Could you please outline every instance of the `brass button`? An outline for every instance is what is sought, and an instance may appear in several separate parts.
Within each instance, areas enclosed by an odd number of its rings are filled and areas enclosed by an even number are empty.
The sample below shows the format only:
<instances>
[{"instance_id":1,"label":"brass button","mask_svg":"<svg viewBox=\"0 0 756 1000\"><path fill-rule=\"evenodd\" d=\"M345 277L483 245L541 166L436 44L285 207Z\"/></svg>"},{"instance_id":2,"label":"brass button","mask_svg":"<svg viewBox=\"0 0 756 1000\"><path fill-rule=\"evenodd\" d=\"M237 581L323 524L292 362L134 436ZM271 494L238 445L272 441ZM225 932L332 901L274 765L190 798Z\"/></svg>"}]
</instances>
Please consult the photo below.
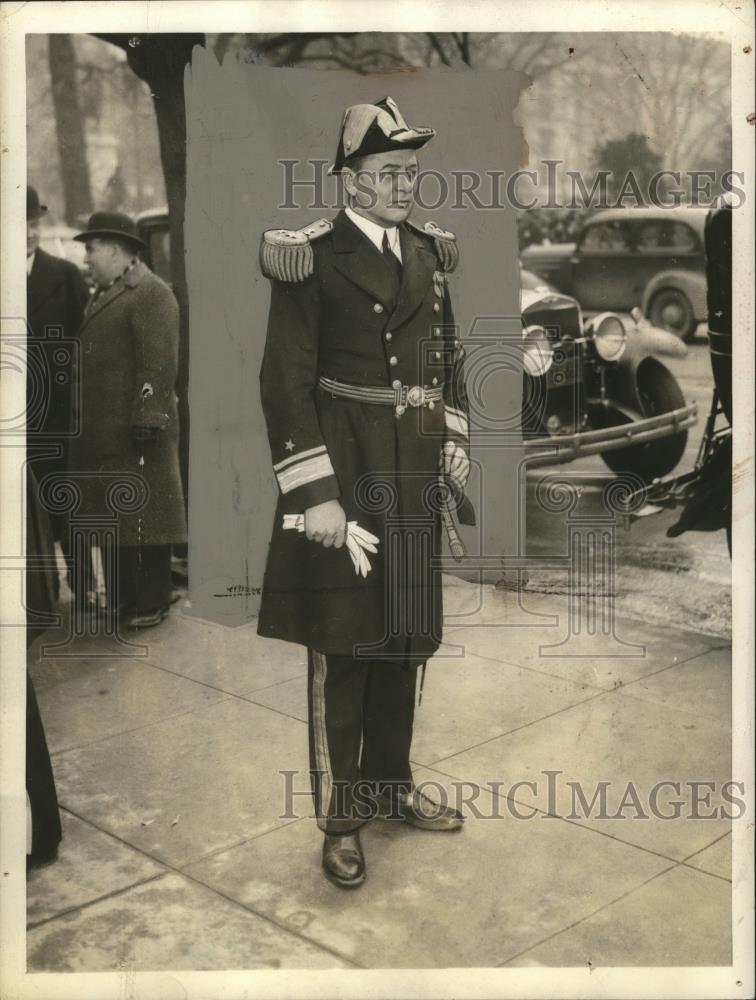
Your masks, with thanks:
<instances>
[{"instance_id":1,"label":"brass button","mask_svg":"<svg viewBox=\"0 0 756 1000\"><path fill-rule=\"evenodd\" d=\"M441 358L441 353L437 351L435 353L434 351L434 356L435 360L440 360Z\"/></svg>"},{"instance_id":2,"label":"brass button","mask_svg":"<svg viewBox=\"0 0 756 1000\"><path fill-rule=\"evenodd\" d=\"M391 341L393 336L391 332L387 331L385 334L385 337L386 341Z\"/></svg>"},{"instance_id":3,"label":"brass button","mask_svg":"<svg viewBox=\"0 0 756 1000\"><path fill-rule=\"evenodd\" d=\"M396 379L392 383L392 388L396 389L400 389L402 385L401 380Z\"/></svg>"},{"instance_id":4,"label":"brass button","mask_svg":"<svg viewBox=\"0 0 756 1000\"><path fill-rule=\"evenodd\" d=\"M433 311L437 313L440 311L440 305L438 302L434 302L433 307Z\"/></svg>"},{"instance_id":5,"label":"brass button","mask_svg":"<svg viewBox=\"0 0 756 1000\"><path fill-rule=\"evenodd\" d=\"M405 411L406 411L406 407L405 406L400 404L396 406L395 411L396 416L398 417L402 416Z\"/></svg>"},{"instance_id":6,"label":"brass button","mask_svg":"<svg viewBox=\"0 0 756 1000\"><path fill-rule=\"evenodd\" d=\"M398 359L396 356L392 356L389 360L389 364L392 366L396 366L398 363Z\"/></svg>"},{"instance_id":7,"label":"brass button","mask_svg":"<svg viewBox=\"0 0 756 1000\"><path fill-rule=\"evenodd\" d=\"M437 337L442 335L441 334L441 329L438 327L434 327L433 330L433 335Z\"/></svg>"},{"instance_id":8,"label":"brass button","mask_svg":"<svg viewBox=\"0 0 756 1000\"><path fill-rule=\"evenodd\" d=\"M383 306L379 303L375 303L373 307L374 311L374 312L379 314L383 312Z\"/></svg>"},{"instance_id":9,"label":"brass button","mask_svg":"<svg viewBox=\"0 0 756 1000\"><path fill-rule=\"evenodd\" d=\"M438 379L437 377L433 377L432 380L432 385L435 386L438 384Z\"/></svg>"}]
</instances>

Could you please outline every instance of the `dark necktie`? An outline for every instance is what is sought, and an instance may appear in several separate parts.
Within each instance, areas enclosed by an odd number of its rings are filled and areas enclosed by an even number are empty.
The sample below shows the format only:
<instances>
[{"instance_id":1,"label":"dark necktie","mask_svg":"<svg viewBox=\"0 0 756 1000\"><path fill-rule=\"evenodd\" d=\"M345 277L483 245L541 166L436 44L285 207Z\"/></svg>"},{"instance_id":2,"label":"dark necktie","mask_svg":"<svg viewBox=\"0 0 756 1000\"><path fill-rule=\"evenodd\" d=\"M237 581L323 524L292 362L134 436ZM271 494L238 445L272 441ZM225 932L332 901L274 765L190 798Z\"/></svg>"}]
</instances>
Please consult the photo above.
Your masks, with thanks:
<instances>
[{"instance_id":1,"label":"dark necktie","mask_svg":"<svg viewBox=\"0 0 756 1000\"><path fill-rule=\"evenodd\" d=\"M387 231L384 230L382 245L382 255L391 272L393 278L396 291L398 294L402 279L402 264L390 248L389 244Z\"/></svg>"}]
</instances>

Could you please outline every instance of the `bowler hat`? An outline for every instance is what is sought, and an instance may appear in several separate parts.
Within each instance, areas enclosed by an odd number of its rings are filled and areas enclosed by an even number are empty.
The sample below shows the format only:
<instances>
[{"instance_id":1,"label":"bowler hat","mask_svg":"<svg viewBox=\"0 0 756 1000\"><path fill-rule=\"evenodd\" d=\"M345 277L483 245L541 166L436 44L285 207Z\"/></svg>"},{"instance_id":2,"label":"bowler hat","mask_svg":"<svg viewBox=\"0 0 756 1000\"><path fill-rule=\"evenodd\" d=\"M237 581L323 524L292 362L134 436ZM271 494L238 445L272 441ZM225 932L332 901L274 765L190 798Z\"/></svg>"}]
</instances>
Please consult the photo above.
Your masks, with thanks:
<instances>
[{"instance_id":1,"label":"bowler hat","mask_svg":"<svg viewBox=\"0 0 756 1000\"><path fill-rule=\"evenodd\" d=\"M122 213L101 211L91 215L85 231L74 236L74 240L84 242L93 238L104 238L113 237L130 242L141 248L147 247L142 239L137 235L137 228L135 222L128 216Z\"/></svg>"},{"instance_id":2,"label":"bowler hat","mask_svg":"<svg viewBox=\"0 0 756 1000\"><path fill-rule=\"evenodd\" d=\"M47 213L49 207L40 204L39 197L37 190L31 186L27 186L26 199L26 215L28 221L35 221Z\"/></svg>"},{"instance_id":3,"label":"bowler hat","mask_svg":"<svg viewBox=\"0 0 756 1000\"><path fill-rule=\"evenodd\" d=\"M329 173L340 174L344 165L352 159L376 153L386 152L396 149L418 149L436 135L435 130L428 127L408 127L394 99L388 96L373 104L359 104L348 107L344 113L336 156Z\"/></svg>"}]
</instances>

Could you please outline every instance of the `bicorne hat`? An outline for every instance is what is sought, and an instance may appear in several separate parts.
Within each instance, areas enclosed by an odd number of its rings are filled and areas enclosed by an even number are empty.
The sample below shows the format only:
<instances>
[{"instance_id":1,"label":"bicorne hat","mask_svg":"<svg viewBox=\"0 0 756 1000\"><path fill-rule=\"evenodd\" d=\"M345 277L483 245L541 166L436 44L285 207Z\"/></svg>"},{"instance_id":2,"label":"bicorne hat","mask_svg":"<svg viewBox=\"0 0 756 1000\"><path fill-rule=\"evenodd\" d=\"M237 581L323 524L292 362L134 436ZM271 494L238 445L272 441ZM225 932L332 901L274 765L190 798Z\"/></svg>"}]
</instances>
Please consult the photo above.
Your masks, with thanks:
<instances>
[{"instance_id":1,"label":"bicorne hat","mask_svg":"<svg viewBox=\"0 0 756 1000\"><path fill-rule=\"evenodd\" d=\"M135 247L144 248L147 246L138 235L135 222L128 216L122 213L103 211L91 214L86 230L74 236L73 239L80 242L85 242L89 239L114 237L132 243Z\"/></svg>"},{"instance_id":2,"label":"bicorne hat","mask_svg":"<svg viewBox=\"0 0 756 1000\"><path fill-rule=\"evenodd\" d=\"M27 221L33 221L37 220L47 213L49 207L40 204L39 196L37 190L31 186L27 186L26 195L26 211Z\"/></svg>"},{"instance_id":3,"label":"bicorne hat","mask_svg":"<svg viewBox=\"0 0 756 1000\"><path fill-rule=\"evenodd\" d=\"M436 135L435 129L427 127L408 127L394 99L388 96L373 104L359 104L348 107L344 113L336 156L328 173L339 174L352 159L376 153L387 152L396 149L418 149Z\"/></svg>"}]
</instances>

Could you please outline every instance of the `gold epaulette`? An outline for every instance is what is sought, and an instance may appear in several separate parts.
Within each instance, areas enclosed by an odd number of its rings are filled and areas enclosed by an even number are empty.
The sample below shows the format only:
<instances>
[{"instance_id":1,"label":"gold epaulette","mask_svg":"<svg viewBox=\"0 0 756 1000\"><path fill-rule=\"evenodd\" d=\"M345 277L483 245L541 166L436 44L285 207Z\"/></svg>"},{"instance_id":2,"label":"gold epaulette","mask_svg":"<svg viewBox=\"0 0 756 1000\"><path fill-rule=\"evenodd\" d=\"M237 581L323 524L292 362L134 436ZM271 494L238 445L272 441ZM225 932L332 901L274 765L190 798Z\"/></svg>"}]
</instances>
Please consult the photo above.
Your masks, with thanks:
<instances>
[{"instance_id":1,"label":"gold epaulette","mask_svg":"<svg viewBox=\"0 0 756 1000\"><path fill-rule=\"evenodd\" d=\"M432 221L428 221L422 227L410 222L407 223L417 231L433 239L437 256L442 270L446 273L454 272L459 260L459 249L455 234L442 229Z\"/></svg>"},{"instance_id":2,"label":"gold epaulette","mask_svg":"<svg viewBox=\"0 0 756 1000\"><path fill-rule=\"evenodd\" d=\"M333 225L328 219L320 219L314 223L297 231L280 229L264 231L262 239L260 253L260 264L263 274L267 277L289 282L300 282L311 276L314 270L314 258L311 241L326 235L332 230Z\"/></svg>"}]
</instances>

